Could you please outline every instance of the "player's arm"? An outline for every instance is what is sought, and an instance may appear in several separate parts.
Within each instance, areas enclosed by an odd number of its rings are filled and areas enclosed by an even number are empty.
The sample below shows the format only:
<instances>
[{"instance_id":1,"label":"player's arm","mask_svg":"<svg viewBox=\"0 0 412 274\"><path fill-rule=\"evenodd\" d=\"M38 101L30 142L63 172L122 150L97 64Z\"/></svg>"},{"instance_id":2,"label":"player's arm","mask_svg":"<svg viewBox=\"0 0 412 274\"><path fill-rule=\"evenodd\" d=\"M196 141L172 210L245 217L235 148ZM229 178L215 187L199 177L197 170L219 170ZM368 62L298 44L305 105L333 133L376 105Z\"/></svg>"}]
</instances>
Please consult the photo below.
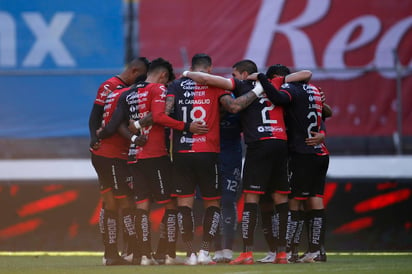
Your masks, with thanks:
<instances>
[{"instance_id":1,"label":"player's arm","mask_svg":"<svg viewBox=\"0 0 412 274\"><path fill-rule=\"evenodd\" d=\"M261 84L268 98L273 104L278 105L285 105L289 104L292 100L292 96L288 93L284 91L280 92L270 83L265 74L259 72L258 77L259 81Z\"/></svg>"},{"instance_id":2,"label":"player's arm","mask_svg":"<svg viewBox=\"0 0 412 274\"><path fill-rule=\"evenodd\" d=\"M114 112L109 122L105 126L98 134L98 138L101 139L107 138L111 136L116 133L119 127L122 123L123 122L128 120L127 117L128 113L127 112L127 104L125 100L125 97L122 95L118 102Z\"/></svg>"},{"instance_id":3,"label":"player's arm","mask_svg":"<svg viewBox=\"0 0 412 274\"><path fill-rule=\"evenodd\" d=\"M102 119L104 111L104 106L98 104L94 104L89 117L89 124L90 144L90 148L92 148L96 149L98 145L99 141L99 139L97 136L97 131L101 126Z\"/></svg>"},{"instance_id":4,"label":"player's arm","mask_svg":"<svg viewBox=\"0 0 412 274\"><path fill-rule=\"evenodd\" d=\"M128 128L132 133L137 134L140 130L142 127L146 127L151 125L154 123L152 114L153 113L149 112L142 118L138 120L134 120L130 119Z\"/></svg>"},{"instance_id":5,"label":"player's arm","mask_svg":"<svg viewBox=\"0 0 412 274\"><path fill-rule=\"evenodd\" d=\"M191 79L200 84L217 87L220 88L227 90L233 90L234 86L232 80L227 78L222 77L217 75L207 74L209 73L200 72L184 71L182 75Z\"/></svg>"},{"instance_id":6,"label":"player's arm","mask_svg":"<svg viewBox=\"0 0 412 274\"><path fill-rule=\"evenodd\" d=\"M328 104L324 103L323 104L322 115L323 119L324 117L325 119L333 116L333 112L331 107Z\"/></svg>"},{"instance_id":7,"label":"player's arm","mask_svg":"<svg viewBox=\"0 0 412 274\"><path fill-rule=\"evenodd\" d=\"M305 143L310 146L316 146L321 144L324 143L326 135L326 128L325 123L322 119L320 127L319 132L311 131L311 137L305 139Z\"/></svg>"},{"instance_id":8,"label":"player's arm","mask_svg":"<svg viewBox=\"0 0 412 274\"><path fill-rule=\"evenodd\" d=\"M229 94L225 94L219 98L221 104L224 108L227 111L231 113L237 113L244 109L248 106L256 99L261 96L264 90L263 89L259 82L256 82L256 84L254 88L248 92L240 96L235 99Z\"/></svg>"},{"instance_id":9,"label":"player's arm","mask_svg":"<svg viewBox=\"0 0 412 274\"><path fill-rule=\"evenodd\" d=\"M332 108L327 104L326 103L326 96L322 89L319 87L317 87L320 92L321 98L323 104L322 113L322 118L325 119L331 117L332 117L333 113Z\"/></svg>"},{"instance_id":10,"label":"player's arm","mask_svg":"<svg viewBox=\"0 0 412 274\"><path fill-rule=\"evenodd\" d=\"M164 92L160 89L153 91L157 93L155 95L157 99L152 100L151 106L153 117L153 122L166 127L182 131L189 131L195 134L204 134L208 132L207 125L203 125L202 123L198 122L190 123L176 120L169 116L165 113L166 105L166 101L161 99L163 93Z\"/></svg>"},{"instance_id":11,"label":"player's arm","mask_svg":"<svg viewBox=\"0 0 412 274\"><path fill-rule=\"evenodd\" d=\"M284 82L309 82L312 76L312 72L309 70L303 70L289 74L285 76Z\"/></svg>"},{"instance_id":12,"label":"player's arm","mask_svg":"<svg viewBox=\"0 0 412 274\"><path fill-rule=\"evenodd\" d=\"M146 144L147 140L147 135L141 134L138 132L134 133L129 130L126 123L121 123L121 124L118 129L118 133L123 137L129 140L138 146L143 146Z\"/></svg>"}]
</instances>

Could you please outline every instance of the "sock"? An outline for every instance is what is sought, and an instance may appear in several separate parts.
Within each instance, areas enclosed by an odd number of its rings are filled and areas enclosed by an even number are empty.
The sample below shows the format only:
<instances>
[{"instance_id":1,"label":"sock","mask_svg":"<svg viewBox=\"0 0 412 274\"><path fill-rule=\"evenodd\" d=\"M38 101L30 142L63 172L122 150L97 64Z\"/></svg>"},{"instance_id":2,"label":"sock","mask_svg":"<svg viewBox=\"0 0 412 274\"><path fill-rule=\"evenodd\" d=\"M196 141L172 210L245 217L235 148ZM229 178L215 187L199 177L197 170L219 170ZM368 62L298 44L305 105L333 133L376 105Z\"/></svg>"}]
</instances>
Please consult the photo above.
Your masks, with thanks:
<instances>
[{"instance_id":1,"label":"sock","mask_svg":"<svg viewBox=\"0 0 412 274\"><path fill-rule=\"evenodd\" d=\"M312 210L311 213L311 229L309 251L312 252L319 251L324 243L325 225L325 213L324 209L319 209L321 210Z\"/></svg>"},{"instance_id":2,"label":"sock","mask_svg":"<svg viewBox=\"0 0 412 274\"><path fill-rule=\"evenodd\" d=\"M203 237L201 247L202 251L203 250L209 251L209 246L218 232L220 217L220 208L219 208L215 206L211 206L207 208L206 208L203 221Z\"/></svg>"},{"instance_id":3,"label":"sock","mask_svg":"<svg viewBox=\"0 0 412 274\"><path fill-rule=\"evenodd\" d=\"M166 244L167 244L165 253L174 258L176 257L176 249L177 237L178 233L177 232L178 228L177 219L177 210L171 209L169 209L165 211L165 213L166 218L165 219L166 223L165 228L166 226L166 240L167 238Z\"/></svg>"},{"instance_id":4,"label":"sock","mask_svg":"<svg viewBox=\"0 0 412 274\"><path fill-rule=\"evenodd\" d=\"M221 236L222 249L228 249L232 250L235 237L236 233L237 223L237 209L236 202L235 198L231 199L227 199L222 202L221 215L220 222L221 232L222 238ZM218 232L217 235L220 236Z\"/></svg>"},{"instance_id":5,"label":"sock","mask_svg":"<svg viewBox=\"0 0 412 274\"><path fill-rule=\"evenodd\" d=\"M262 230L263 230L264 237L269 249L272 253L276 251L275 238L274 236L276 232L275 231L274 223L276 216L275 218L275 213L274 209L268 210L261 209Z\"/></svg>"},{"instance_id":6,"label":"sock","mask_svg":"<svg viewBox=\"0 0 412 274\"><path fill-rule=\"evenodd\" d=\"M100 209L99 220L99 231L102 237L103 242L105 239L105 231L104 214L104 208L102 208Z\"/></svg>"},{"instance_id":7,"label":"sock","mask_svg":"<svg viewBox=\"0 0 412 274\"><path fill-rule=\"evenodd\" d=\"M287 252L292 251L295 237L297 233L299 221L300 216L299 211L293 210L291 210L288 217L287 237Z\"/></svg>"},{"instance_id":8,"label":"sock","mask_svg":"<svg viewBox=\"0 0 412 274\"><path fill-rule=\"evenodd\" d=\"M136 254L137 250L136 230L135 225L135 220L134 209L128 208L124 209L122 209L122 211L123 227L125 232L124 235L124 241L127 248L126 251L127 254L132 254L130 253Z\"/></svg>"},{"instance_id":9,"label":"sock","mask_svg":"<svg viewBox=\"0 0 412 274\"><path fill-rule=\"evenodd\" d=\"M104 212L103 220L104 234L104 238L103 240L105 248L105 257L110 257L119 256L117 248L117 243L118 229L117 224L118 216L117 212L105 209Z\"/></svg>"},{"instance_id":10,"label":"sock","mask_svg":"<svg viewBox=\"0 0 412 274\"><path fill-rule=\"evenodd\" d=\"M192 244L194 233L194 219L193 212L191 208L186 206L180 206L182 207L178 207L178 214L177 216L179 229L182 237L182 239L186 246L186 250L189 257L191 253L194 253Z\"/></svg>"},{"instance_id":11,"label":"sock","mask_svg":"<svg viewBox=\"0 0 412 274\"><path fill-rule=\"evenodd\" d=\"M258 208L258 204L254 203L245 203L243 212L242 217L241 226L243 243L244 247L243 252L248 252L253 250L254 238L254 233L256 228L257 222Z\"/></svg>"},{"instance_id":12,"label":"sock","mask_svg":"<svg viewBox=\"0 0 412 274\"><path fill-rule=\"evenodd\" d=\"M279 217L279 231L278 235L277 244L278 244L277 249L279 252L287 250L286 249L286 238L288 219L288 217L289 209L287 201L286 203L278 204L274 207L276 207L276 211Z\"/></svg>"},{"instance_id":13,"label":"sock","mask_svg":"<svg viewBox=\"0 0 412 274\"><path fill-rule=\"evenodd\" d=\"M159 226L159 238L157 247L155 257L159 259L163 257L166 253L167 245L167 230L166 232L167 217L166 210L165 212Z\"/></svg>"},{"instance_id":14,"label":"sock","mask_svg":"<svg viewBox=\"0 0 412 274\"><path fill-rule=\"evenodd\" d=\"M137 237L138 245L140 246L141 250L141 255L144 255L150 257L152 252L151 247L151 233L150 222L149 218L148 211L141 209L137 209L136 212L136 218L135 222Z\"/></svg>"}]
</instances>

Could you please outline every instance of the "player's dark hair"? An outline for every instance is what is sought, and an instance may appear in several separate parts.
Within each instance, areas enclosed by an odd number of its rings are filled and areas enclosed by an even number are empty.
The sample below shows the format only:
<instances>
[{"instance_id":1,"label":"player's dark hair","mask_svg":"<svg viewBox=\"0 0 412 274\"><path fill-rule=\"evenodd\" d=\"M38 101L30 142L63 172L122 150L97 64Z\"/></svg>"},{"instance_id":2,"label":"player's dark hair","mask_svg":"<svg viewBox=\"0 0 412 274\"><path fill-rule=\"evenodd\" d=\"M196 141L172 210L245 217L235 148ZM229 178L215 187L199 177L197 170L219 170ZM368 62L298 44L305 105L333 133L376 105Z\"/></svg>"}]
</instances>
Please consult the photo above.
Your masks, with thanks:
<instances>
[{"instance_id":1,"label":"player's dark hair","mask_svg":"<svg viewBox=\"0 0 412 274\"><path fill-rule=\"evenodd\" d=\"M257 68L256 64L251 60L247 59L244 60L242 60L234 64L232 67L241 73L246 72L244 71L248 72L249 75L258 71Z\"/></svg>"},{"instance_id":2,"label":"player's dark hair","mask_svg":"<svg viewBox=\"0 0 412 274\"><path fill-rule=\"evenodd\" d=\"M210 56L204 53L198 53L193 56L191 62L192 69L195 68L200 67L204 68L212 66L212 60Z\"/></svg>"},{"instance_id":3,"label":"player's dark hair","mask_svg":"<svg viewBox=\"0 0 412 274\"><path fill-rule=\"evenodd\" d=\"M150 60L145 57L139 57L138 60L139 60L145 65L147 70L148 70L150 64Z\"/></svg>"},{"instance_id":4,"label":"player's dark hair","mask_svg":"<svg viewBox=\"0 0 412 274\"><path fill-rule=\"evenodd\" d=\"M289 68L284 65L280 64L276 64L269 67L266 73L267 78L272 79L273 79L275 75L282 76L286 76L291 73Z\"/></svg>"},{"instance_id":5,"label":"player's dark hair","mask_svg":"<svg viewBox=\"0 0 412 274\"><path fill-rule=\"evenodd\" d=\"M161 70L166 70L168 73L168 82L170 82L174 80L175 79L175 75L173 69L172 64L168 61L162 58L153 59L149 66L148 73L149 74L154 71Z\"/></svg>"}]
</instances>

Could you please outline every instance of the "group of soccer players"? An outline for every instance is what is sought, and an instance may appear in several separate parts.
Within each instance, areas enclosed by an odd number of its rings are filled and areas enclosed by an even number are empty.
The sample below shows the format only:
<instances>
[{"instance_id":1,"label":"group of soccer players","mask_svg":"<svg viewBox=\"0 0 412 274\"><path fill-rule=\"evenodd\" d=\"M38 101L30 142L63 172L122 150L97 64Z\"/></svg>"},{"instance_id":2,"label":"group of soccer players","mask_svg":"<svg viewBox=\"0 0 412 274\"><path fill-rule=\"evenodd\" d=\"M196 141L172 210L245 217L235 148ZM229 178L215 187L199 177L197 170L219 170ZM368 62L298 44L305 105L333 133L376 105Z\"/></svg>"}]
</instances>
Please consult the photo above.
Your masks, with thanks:
<instances>
[{"instance_id":1,"label":"group of soccer players","mask_svg":"<svg viewBox=\"0 0 412 274\"><path fill-rule=\"evenodd\" d=\"M206 54L195 54L192 59L191 69L176 80L172 65L161 57L149 62L145 57L132 60L121 74L107 80L100 86L89 120L92 162L99 180L102 203L99 226L105 250L103 260L104 265L137 264L141 265L164 264L181 264L192 265L225 262L232 264L254 264L253 249L255 228L261 215L263 227L270 251L269 256L259 261L278 263L327 261L324 250L325 216L322 199L329 158L324 142L325 135L324 120L331 113L320 90L309 82L311 71L291 73L287 67L280 65L271 66L266 74L258 73L255 63L250 60L242 60L233 66L233 78L229 79L211 74L213 60ZM244 197L241 231L244 247L239 257L233 258L232 244L236 228L236 201L241 184ZM165 207L156 252L152 250L149 212L153 201ZM193 246L194 234L193 204L196 196L203 200L203 235L199 251ZM304 255L298 257L298 248L305 223L307 228L308 248ZM176 254L176 243L179 233L186 248L186 259L180 259ZM242 173L240 131L246 145L245 160ZM122 231L126 247L120 257L117 240ZM215 240L215 257L211 257L212 244Z\"/></svg>"}]
</instances>

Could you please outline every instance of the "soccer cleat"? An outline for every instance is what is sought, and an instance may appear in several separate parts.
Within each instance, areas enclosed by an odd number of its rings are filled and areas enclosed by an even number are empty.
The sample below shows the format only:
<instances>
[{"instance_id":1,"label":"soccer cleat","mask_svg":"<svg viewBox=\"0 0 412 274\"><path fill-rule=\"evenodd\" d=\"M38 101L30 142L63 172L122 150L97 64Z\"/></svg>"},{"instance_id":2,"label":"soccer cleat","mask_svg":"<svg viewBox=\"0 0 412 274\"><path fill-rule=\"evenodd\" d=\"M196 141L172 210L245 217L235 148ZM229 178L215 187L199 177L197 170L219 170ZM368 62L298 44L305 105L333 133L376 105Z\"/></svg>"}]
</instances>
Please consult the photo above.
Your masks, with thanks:
<instances>
[{"instance_id":1,"label":"soccer cleat","mask_svg":"<svg viewBox=\"0 0 412 274\"><path fill-rule=\"evenodd\" d=\"M200 250L197 259L197 263L203 265L217 264L214 262L210 256L209 252L204 250Z\"/></svg>"},{"instance_id":2,"label":"soccer cleat","mask_svg":"<svg viewBox=\"0 0 412 274\"><path fill-rule=\"evenodd\" d=\"M284 251L280 252L279 251L276 255L276 257L274 261L273 262L273 263L278 264L287 264L288 262L287 257L287 253Z\"/></svg>"},{"instance_id":3,"label":"soccer cleat","mask_svg":"<svg viewBox=\"0 0 412 274\"><path fill-rule=\"evenodd\" d=\"M186 257L184 264L185 265L197 265L197 257L195 253L190 253L192 254L188 257Z\"/></svg>"},{"instance_id":4,"label":"soccer cleat","mask_svg":"<svg viewBox=\"0 0 412 274\"><path fill-rule=\"evenodd\" d=\"M153 255L153 259L155 260L158 265L162 265L165 264L165 256L166 255L157 253Z\"/></svg>"},{"instance_id":5,"label":"soccer cleat","mask_svg":"<svg viewBox=\"0 0 412 274\"><path fill-rule=\"evenodd\" d=\"M257 262L264 263L273 263L276 257L276 252L273 252L269 251L265 257L261 259L257 260Z\"/></svg>"},{"instance_id":6,"label":"soccer cleat","mask_svg":"<svg viewBox=\"0 0 412 274\"><path fill-rule=\"evenodd\" d=\"M233 251L229 249L222 249L224 250L219 250L215 252L213 259L214 262L219 263L226 263L230 262L233 258Z\"/></svg>"},{"instance_id":7,"label":"soccer cleat","mask_svg":"<svg viewBox=\"0 0 412 274\"><path fill-rule=\"evenodd\" d=\"M217 263L223 263L224 261L223 252L222 250L219 250L215 251L215 252L212 260Z\"/></svg>"},{"instance_id":8,"label":"soccer cleat","mask_svg":"<svg viewBox=\"0 0 412 274\"><path fill-rule=\"evenodd\" d=\"M302 257L297 260L297 262L304 263L312 263L316 262L315 259L316 257L320 256L320 251L315 251L317 252L309 252L305 253Z\"/></svg>"},{"instance_id":9,"label":"soccer cleat","mask_svg":"<svg viewBox=\"0 0 412 274\"><path fill-rule=\"evenodd\" d=\"M140 265L143 266L155 265L157 264L153 258L151 256L149 257L145 255L144 254L141 258Z\"/></svg>"},{"instance_id":10,"label":"soccer cleat","mask_svg":"<svg viewBox=\"0 0 412 274\"><path fill-rule=\"evenodd\" d=\"M222 252L223 250L223 254L224 262L226 263L230 262L233 258L233 251L230 249L223 249Z\"/></svg>"},{"instance_id":11,"label":"soccer cleat","mask_svg":"<svg viewBox=\"0 0 412 274\"><path fill-rule=\"evenodd\" d=\"M122 265L126 265L130 264L130 263L122 258L123 257L117 256L113 256L115 257L103 257L102 261L103 263L103 265L107 266Z\"/></svg>"},{"instance_id":12,"label":"soccer cleat","mask_svg":"<svg viewBox=\"0 0 412 274\"><path fill-rule=\"evenodd\" d=\"M250 250L250 252L244 252L240 253L239 257L238 257L230 262L229 264L234 265L246 264L247 265L254 264L253 254Z\"/></svg>"},{"instance_id":13,"label":"soccer cleat","mask_svg":"<svg viewBox=\"0 0 412 274\"><path fill-rule=\"evenodd\" d=\"M177 256L174 258L168 255L165 255L165 259L164 264L167 265L182 265L186 262L183 259Z\"/></svg>"},{"instance_id":14,"label":"soccer cleat","mask_svg":"<svg viewBox=\"0 0 412 274\"><path fill-rule=\"evenodd\" d=\"M298 253L293 253L290 251L288 252L287 253L287 259L289 263L296 263L299 258L299 257Z\"/></svg>"},{"instance_id":15,"label":"soccer cleat","mask_svg":"<svg viewBox=\"0 0 412 274\"><path fill-rule=\"evenodd\" d=\"M314 258L314 261L317 262L325 262L327 261L327 257L326 253L324 253L320 252L319 255Z\"/></svg>"}]
</instances>

